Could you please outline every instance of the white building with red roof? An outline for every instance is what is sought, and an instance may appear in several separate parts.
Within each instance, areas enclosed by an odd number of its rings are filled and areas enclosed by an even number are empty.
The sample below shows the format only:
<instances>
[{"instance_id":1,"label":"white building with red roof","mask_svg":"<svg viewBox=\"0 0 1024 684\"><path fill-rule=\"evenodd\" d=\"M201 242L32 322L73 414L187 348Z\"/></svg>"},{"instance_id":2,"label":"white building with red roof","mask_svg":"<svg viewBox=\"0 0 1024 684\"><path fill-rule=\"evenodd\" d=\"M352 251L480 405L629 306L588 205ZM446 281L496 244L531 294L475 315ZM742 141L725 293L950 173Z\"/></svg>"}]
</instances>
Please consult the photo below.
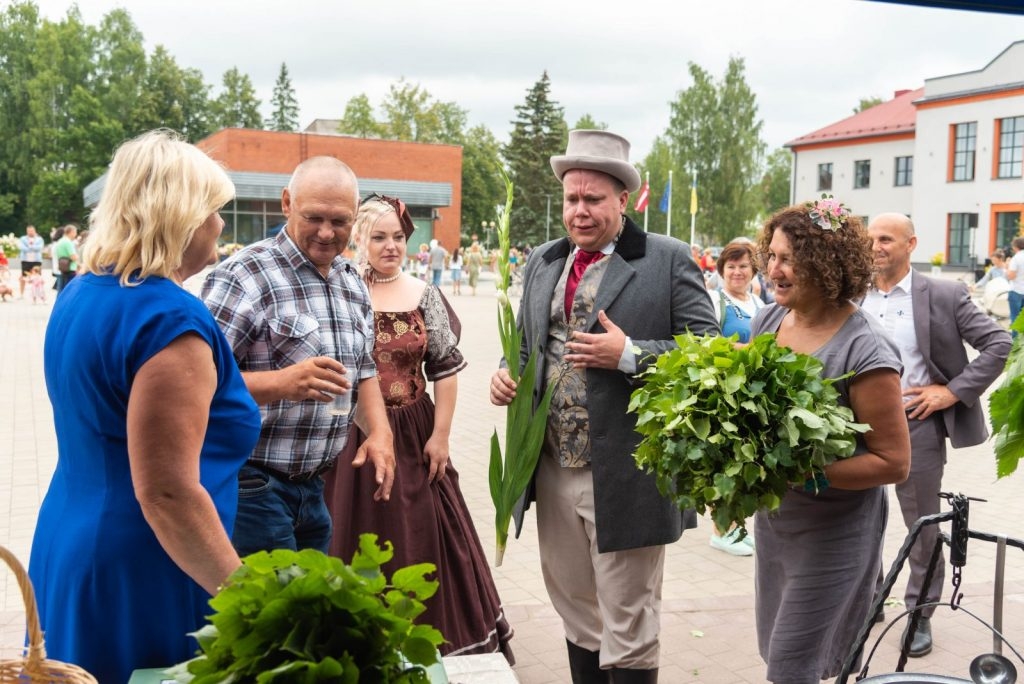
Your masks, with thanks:
<instances>
[{"instance_id":1,"label":"white building with red roof","mask_svg":"<svg viewBox=\"0 0 1024 684\"><path fill-rule=\"evenodd\" d=\"M897 91L893 99L786 143L794 154L792 200L801 202L829 192L866 220L882 212L896 211L909 215L915 222L919 243L914 255L915 262L926 264L935 253L942 253L951 266L972 269L997 247L1007 247L1020 228L1024 202L1024 40L1013 43L981 70L927 79L922 89Z\"/></svg>"}]
</instances>

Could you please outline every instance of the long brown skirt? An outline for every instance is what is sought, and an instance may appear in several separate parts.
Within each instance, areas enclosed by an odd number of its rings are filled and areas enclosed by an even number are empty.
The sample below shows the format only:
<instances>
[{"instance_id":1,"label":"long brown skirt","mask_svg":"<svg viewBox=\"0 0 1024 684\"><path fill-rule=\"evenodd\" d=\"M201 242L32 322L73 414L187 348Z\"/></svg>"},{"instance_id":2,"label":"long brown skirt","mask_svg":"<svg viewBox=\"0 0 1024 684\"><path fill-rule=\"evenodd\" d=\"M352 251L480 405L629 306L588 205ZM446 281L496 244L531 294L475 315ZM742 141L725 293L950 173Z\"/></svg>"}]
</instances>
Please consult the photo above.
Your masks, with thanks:
<instances>
[{"instance_id":1,"label":"long brown skirt","mask_svg":"<svg viewBox=\"0 0 1024 684\"><path fill-rule=\"evenodd\" d=\"M423 448L433 428L434 406L427 393L406 407L388 408L389 421L394 435L397 466L394 485L389 502L374 502L373 494L377 487L371 464L355 469L349 466L365 436L353 424L347 446L339 456L337 466L325 474L325 498L334 523L330 553L349 563L358 546L359 534L370 532L378 535L380 543L392 541L395 556L384 569L387 574L407 565L428 562L437 566L438 593L426 601L427 610L416 620L439 629L447 641L440 649L442 656L502 652L510 663L515 662L508 642L514 634L506 619L484 552L458 484L458 473L449 461L444 479L428 484L428 465L423 462Z\"/></svg>"}]
</instances>

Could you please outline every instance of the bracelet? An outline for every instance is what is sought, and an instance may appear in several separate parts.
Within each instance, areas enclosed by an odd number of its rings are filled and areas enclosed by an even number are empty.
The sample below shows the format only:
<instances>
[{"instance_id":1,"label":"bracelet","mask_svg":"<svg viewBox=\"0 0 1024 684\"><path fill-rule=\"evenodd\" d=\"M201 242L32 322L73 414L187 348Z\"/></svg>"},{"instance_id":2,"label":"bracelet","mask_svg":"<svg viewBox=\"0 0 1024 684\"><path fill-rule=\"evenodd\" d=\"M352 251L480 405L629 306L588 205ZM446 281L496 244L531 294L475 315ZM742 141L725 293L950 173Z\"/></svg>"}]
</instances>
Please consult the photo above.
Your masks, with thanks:
<instances>
[{"instance_id":1,"label":"bracelet","mask_svg":"<svg viewBox=\"0 0 1024 684\"><path fill-rule=\"evenodd\" d=\"M818 493L828 488L830 484L829 481L823 472L817 472L813 474L813 476L806 479L803 488L805 492L812 493Z\"/></svg>"}]
</instances>

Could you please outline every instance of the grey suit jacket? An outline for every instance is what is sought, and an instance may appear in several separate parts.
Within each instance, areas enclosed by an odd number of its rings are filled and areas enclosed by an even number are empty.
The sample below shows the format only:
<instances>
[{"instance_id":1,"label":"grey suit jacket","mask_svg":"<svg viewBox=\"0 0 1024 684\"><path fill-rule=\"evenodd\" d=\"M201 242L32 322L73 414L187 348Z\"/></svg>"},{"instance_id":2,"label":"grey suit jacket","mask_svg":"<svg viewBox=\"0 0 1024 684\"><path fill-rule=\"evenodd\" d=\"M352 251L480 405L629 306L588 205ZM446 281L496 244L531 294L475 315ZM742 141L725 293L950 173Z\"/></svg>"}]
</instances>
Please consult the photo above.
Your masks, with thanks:
<instances>
[{"instance_id":1,"label":"grey suit jacket","mask_svg":"<svg viewBox=\"0 0 1024 684\"><path fill-rule=\"evenodd\" d=\"M943 425L954 448L976 445L986 440L989 434L978 398L1001 373L1011 346L1010 334L986 315L972 301L966 286L961 282L932 278L914 271L911 286L917 344L923 356L933 383L945 385L960 401L943 411ZM968 362L964 341L980 353L973 361Z\"/></svg>"},{"instance_id":2,"label":"grey suit jacket","mask_svg":"<svg viewBox=\"0 0 1024 684\"><path fill-rule=\"evenodd\" d=\"M588 332L604 332L596 318L600 309L642 350L637 356L637 371L646 368L660 352L676 347L673 337L688 330L695 333L718 333L718 325L703 279L686 243L669 237L645 233L628 218L597 291L594 309L585 326ZM653 475L642 473L632 456L641 436L635 432L636 416L627 412L629 398L636 385L635 378L617 370L587 369L587 406L591 428L591 466L593 475L598 545L601 552L670 543L680 538L684 521L678 508L658 493ZM544 244L533 251L526 266L518 323L523 335L520 364L523 368L531 351L536 350L539 357L534 404L538 403L545 388L544 348L547 343L553 294L573 245L566 237ZM516 536L521 532L524 513L533 499L532 483L515 510ZM686 526L695 526L695 515L690 511Z\"/></svg>"}]
</instances>

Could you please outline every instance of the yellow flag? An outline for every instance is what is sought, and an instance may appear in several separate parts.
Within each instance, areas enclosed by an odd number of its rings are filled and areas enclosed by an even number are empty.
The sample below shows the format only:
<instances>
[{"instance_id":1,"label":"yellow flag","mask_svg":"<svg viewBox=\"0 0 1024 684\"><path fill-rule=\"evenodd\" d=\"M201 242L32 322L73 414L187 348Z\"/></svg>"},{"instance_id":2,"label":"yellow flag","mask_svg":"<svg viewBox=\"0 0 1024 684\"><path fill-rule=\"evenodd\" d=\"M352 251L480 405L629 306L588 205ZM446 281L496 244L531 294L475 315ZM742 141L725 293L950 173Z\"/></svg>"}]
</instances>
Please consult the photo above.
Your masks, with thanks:
<instances>
[{"instance_id":1,"label":"yellow flag","mask_svg":"<svg viewBox=\"0 0 1024 684\"><path fill-rule=\"evenodd\" d=\"M691 185L690 210L690 214L696 214L698 210L697 190L696 185L696 181L695 178Z\"/></svg>"}]
</instances>

